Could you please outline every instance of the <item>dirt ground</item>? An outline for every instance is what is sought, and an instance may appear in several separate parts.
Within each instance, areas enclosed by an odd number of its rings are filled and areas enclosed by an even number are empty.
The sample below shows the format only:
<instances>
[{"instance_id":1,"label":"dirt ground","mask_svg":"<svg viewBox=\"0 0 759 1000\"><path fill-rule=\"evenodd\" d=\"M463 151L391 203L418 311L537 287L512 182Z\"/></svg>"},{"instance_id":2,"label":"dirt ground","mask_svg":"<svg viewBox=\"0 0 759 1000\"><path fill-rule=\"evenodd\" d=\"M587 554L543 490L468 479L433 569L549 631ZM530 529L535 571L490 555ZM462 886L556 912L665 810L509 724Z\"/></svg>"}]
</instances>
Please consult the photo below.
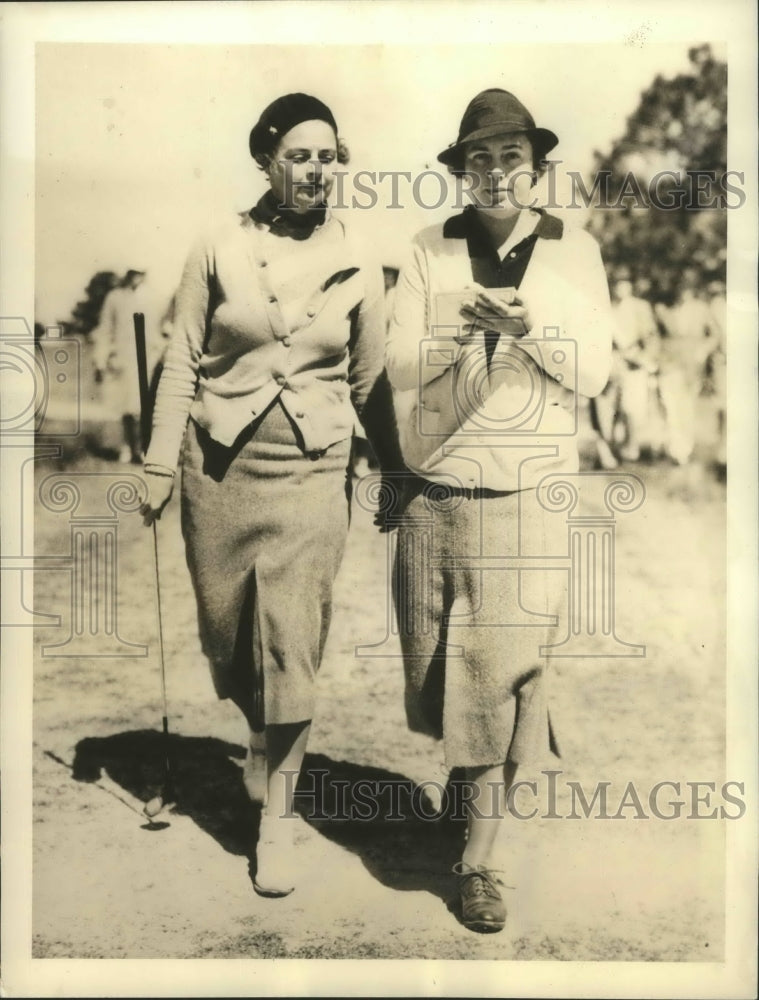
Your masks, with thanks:
<instances>
[{"instance_id":1,"label":"dirt ground","mask_svg":"<svg viewBox=\"0 0 759 1000\"><path fill-rule=\"evenodd\" d=\"M639 510L617 519L617 635L646 645L645 657L557 660L552 689L563 756L519 773L538 782L539 815L530 820L506 819L498 847L510 916L503 934L481 936L467 931L456 918L451 867L463 844L463 823L450 814L434 821L415 818L408 800L365 823L340 819L338 783L444 780L439 746L406 730L402 673L396 637L388 638L388 538L377 533L370 512L355 505L349 544L336 588L334 619L320 677L319 705L301 785L296 831L300 877L294 894L271 901L255 895L247 868L258 819L240 780L245 728L232 704L216 701L197 639L194 604L179 531L178 503L172 503L159 527L164 627L177 805L149 825L140 811L160 785L160 687L151 536L135 514L121 514L117 549L118 633L125 641L146 644L149 656L80 657L41 647L64 640L71 630L71 563L36 573L35 611L62 615L60 626L36 629L34 718L34 958L374 958L719 961L724 949L724 823L692 820L687 781L724 782L724 489L702 461L685 470L659 464L628 467L645 481L647 498ZM681 781L686 805L679 820L641 819L628 807L617 820L544 818L548 767L560 770L556 813L569 814L567 781L579 782L590 793L597 781L608 781L609 810L614 813L628 783L633 781L648 814L647 792L659 781ZM80 474L136 472L82 452L62 462L38 461L37 481L62 470L77 474L79 484L102 490L103 478ZM36 554L65 555L69 550L70 514L38 508Z\"/></svg>"}]
</instances>

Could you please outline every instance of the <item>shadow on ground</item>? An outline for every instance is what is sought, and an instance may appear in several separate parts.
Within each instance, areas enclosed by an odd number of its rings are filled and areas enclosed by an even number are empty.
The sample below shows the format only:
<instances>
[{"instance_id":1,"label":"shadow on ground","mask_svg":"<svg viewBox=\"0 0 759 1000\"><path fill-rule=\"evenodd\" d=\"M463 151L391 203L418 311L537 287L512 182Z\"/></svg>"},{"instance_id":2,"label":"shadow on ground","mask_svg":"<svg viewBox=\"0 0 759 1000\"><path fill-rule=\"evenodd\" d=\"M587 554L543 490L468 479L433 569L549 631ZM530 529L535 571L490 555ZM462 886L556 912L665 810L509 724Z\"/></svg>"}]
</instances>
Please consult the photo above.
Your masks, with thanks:
<instances>
[{"instance_id":1,"label":"shadow on ground","mask_svg":"<svg viewBox=\"0 0 759 1000\"><path fill-rule=\"evenodd\" d=\"M460 857L465 823L456 817L456 809L432 820L430 807L421 799L421 789L400 773L334 759L321 754L307 754L296 792L296 811L322 836L358 856L370 874L382 884L397 890L425 890L445 900L451 894L450 867ZM171 735L169 745L174 791L172 811L157 818L170 818L171 813L189 816L203 831L211 835L225 851L250 858L259 821L259 809L250 802L244 788L239 763L245 756L244 747L214 738ZM71 776L78 781L95 783L105 774L134 798L146 803L161 791L164 777L164 735L149 729L81 739L76 747Z\"/></svg>"},{"instance_id":2,"label":"shadow on ground","mask_svg":"<svg viewBox=\"0 0 759 1000\"><path fill-rule=\"evenodd\" d=\"M432 818L432 811L423 798L422 788L401 774L374 767L335 760L320 754L308 754L298 786L295 808L323 836L359 857L371 875L384 885L397 890L422 890L447 900L451 893L450 868L461 856L465 825L453 795L445 795L443 800L451 806L442 816Z\"/></svg>"},{"instance_id":3,"label":"shadow on ground","mask_svg":"<svg viewBox=\"0 0 759 1000\"><path fill-rule=\"evenodd\" d=\"M187 815L204 831L214 837L225 850L233 854L249 856L252 837L258 824L258 811L249 801L242 782L240 766L234 761L244 759L245 751L241 746L214 738L171 735L168 744L174 790L172 809L160 814L158 820L170 819L171 813ZM163 734L151 729L118 733L107 737L86 737L76 745L72 773L74 780L97 783L103 773L137 800L146 803L163 790L164 778L165 745Z\"/></svg>"}]
</instances>

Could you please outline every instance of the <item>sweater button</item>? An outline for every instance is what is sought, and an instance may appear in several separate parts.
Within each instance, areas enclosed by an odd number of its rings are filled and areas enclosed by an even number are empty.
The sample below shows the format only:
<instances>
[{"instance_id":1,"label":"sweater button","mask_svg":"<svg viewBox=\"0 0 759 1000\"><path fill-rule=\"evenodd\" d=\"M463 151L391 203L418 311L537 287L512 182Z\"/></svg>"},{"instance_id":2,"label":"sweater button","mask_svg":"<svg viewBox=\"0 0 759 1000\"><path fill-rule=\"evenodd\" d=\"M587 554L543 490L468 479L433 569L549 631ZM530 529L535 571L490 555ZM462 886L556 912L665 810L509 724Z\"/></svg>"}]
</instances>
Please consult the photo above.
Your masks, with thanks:
<instances>
[{"instance_id":1,"label":"sweater button","mask_svg":"<svg viewBox=\"0 0 759 1000\"><path fill-rule=\"evenodd\" d=\"M277 300L276 296L272 295L268 298L269 303L273 304L277 302Z\"/></svg>"},{"instance_id":2,"label":"sweater button","mask_svg":"<svg viewBox=\"0 0 759 1000\"><path fill-rule=\"evenodd\" d=\"M286 337L283 337L281 343L286 347L290 347L292 342L290 337L288 336L284 336Z\"/></svg>"},{"instance_id":3,"label":"sweater button","mask_svg":"<svg viewBox=\"0 0 759 1000\"><path fill-rule=\"evenodd\" d=\"M509 257L512 258L512 259L516 257L516 253L512 251L512 252L509 253Z\"/></svg>"},{"instance_id":4,"label":"sweater button","mask_svg":"<svg viewBox=\"0 0 759 1000\"><path fill-rule=\"evenodd\" d=\"M263 260L262 260L258 262L258 266L261 268L265 268L267 265L267 261Z\"/></svg>"},{"instance_id":5,"label":"sweater button","mask_svg":"<svg viewBox=\"0 0 759 1000\"><path fill-rule=\"evenodd\" d=\"M313 318L315 316L316 312L313 308L308 308L310 309L307 309L306 313L309 318Z\"/></svg>"},{"instance_id":6,"label":"sweater button","mask_svg":"<svg viewBox=\"0 0 759 1000\"><path fill-rule=\"evenodd\" d=\"M275 378L276 383L281 386L284 386L286 383L286 377L283 375L277 375Z\"/></svg>"},{"instance_id":7,"label":"sweater button","mask_svg":"<svg viewBox=\"0 0 759 1000\"><path fill-rule=\"evenodd\" d=\"M305 417L305 413L301 411L297 411L295 415L297 419L302 419Z\"/></svg>"}]
</instances>

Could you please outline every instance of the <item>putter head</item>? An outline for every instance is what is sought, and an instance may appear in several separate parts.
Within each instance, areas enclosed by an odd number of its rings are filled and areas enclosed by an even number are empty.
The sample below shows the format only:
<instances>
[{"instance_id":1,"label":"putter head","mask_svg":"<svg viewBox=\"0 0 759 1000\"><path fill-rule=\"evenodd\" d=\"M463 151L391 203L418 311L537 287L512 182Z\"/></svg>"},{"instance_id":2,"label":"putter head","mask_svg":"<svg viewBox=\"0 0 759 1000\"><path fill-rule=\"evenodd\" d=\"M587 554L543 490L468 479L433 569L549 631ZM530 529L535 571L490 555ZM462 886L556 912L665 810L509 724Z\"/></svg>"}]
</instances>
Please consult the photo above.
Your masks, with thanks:
<instances>
[{"instance_id":1,"label":"putter head","mask_svg":"<svg viewBox=\"0 0 759 1000\"><path fill-rule=\"evenodd\" d=\"M144 815L149 819L151 819L159 814L164 809L164 802L163 797L159 795L154 797L146 803L143 809Z\"/></svg>"},{"instance_id":2,"label":"putter head","mask_svg":"<svg viewBox=\"0 0 759 1000\"><path fill-rule=\"evenodd\" d=\"M167 808L175 804L171 800L164 795L157 795L146 803L143 809L144 815L151 820Z\"/></svg>"},{"instance_id":3,"label":"putter head","mask_svg":"<svg viewBox=\"0 0 759 1000\"><path fill-rule=\"evenodd\" d=\"M153 832L169 828L170 824L164 821L158 821L157 818L161 812L165 809L166 804L162 795L158 795L147 802L143 807L142 811L148 822L141 828Z\"/></svg>"}]
</instances>

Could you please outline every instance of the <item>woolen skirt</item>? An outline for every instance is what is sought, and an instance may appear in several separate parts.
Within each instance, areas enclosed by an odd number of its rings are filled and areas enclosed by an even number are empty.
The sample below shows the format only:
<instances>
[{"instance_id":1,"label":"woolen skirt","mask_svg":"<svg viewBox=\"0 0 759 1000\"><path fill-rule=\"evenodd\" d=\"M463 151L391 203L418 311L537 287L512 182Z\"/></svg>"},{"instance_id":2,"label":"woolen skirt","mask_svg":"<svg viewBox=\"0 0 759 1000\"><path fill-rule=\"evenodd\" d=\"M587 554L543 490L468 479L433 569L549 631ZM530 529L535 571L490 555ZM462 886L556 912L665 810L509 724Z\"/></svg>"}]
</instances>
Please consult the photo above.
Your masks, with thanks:
<instances>
[{"instance_id":1,"label":"woolen skirt","mask_svg":"<svg viewBox=\"0 0 759 1000\"><path fill-rule=\"evenodd\" d=\"M566 520L546 511L537 501L534 489L471 499L463 495L447 495L446 488L418 479L400 523L393 586L405 671L405 706L409 729L442 739L447 767L496 765L504 762L525 763L559 751L550 718L545 646L559 642L560 621L566 623L567 572L545 569L546 558L566 551ZM512 561L519 556L519 569Z\"/></svg>"},{"instance_id":2,"label":"woolen skirt","mask_svg":"<svg viewBox=\"0 0 759 1000\"><path fill-rule=\"evenodd\" d=\"M307 721L313 717L316 673L319 668L331 618L333 584L344 552L349 516L347 473L350 439L337 443L319 455L303 454L293 425L278 400L230 449L220 444L190 420L183 450L182 499L182 529L197 602L201 645L209 660L216 692L220 698L231 697L243 710L253 726Z\"/></svg>"}]
</instances>

